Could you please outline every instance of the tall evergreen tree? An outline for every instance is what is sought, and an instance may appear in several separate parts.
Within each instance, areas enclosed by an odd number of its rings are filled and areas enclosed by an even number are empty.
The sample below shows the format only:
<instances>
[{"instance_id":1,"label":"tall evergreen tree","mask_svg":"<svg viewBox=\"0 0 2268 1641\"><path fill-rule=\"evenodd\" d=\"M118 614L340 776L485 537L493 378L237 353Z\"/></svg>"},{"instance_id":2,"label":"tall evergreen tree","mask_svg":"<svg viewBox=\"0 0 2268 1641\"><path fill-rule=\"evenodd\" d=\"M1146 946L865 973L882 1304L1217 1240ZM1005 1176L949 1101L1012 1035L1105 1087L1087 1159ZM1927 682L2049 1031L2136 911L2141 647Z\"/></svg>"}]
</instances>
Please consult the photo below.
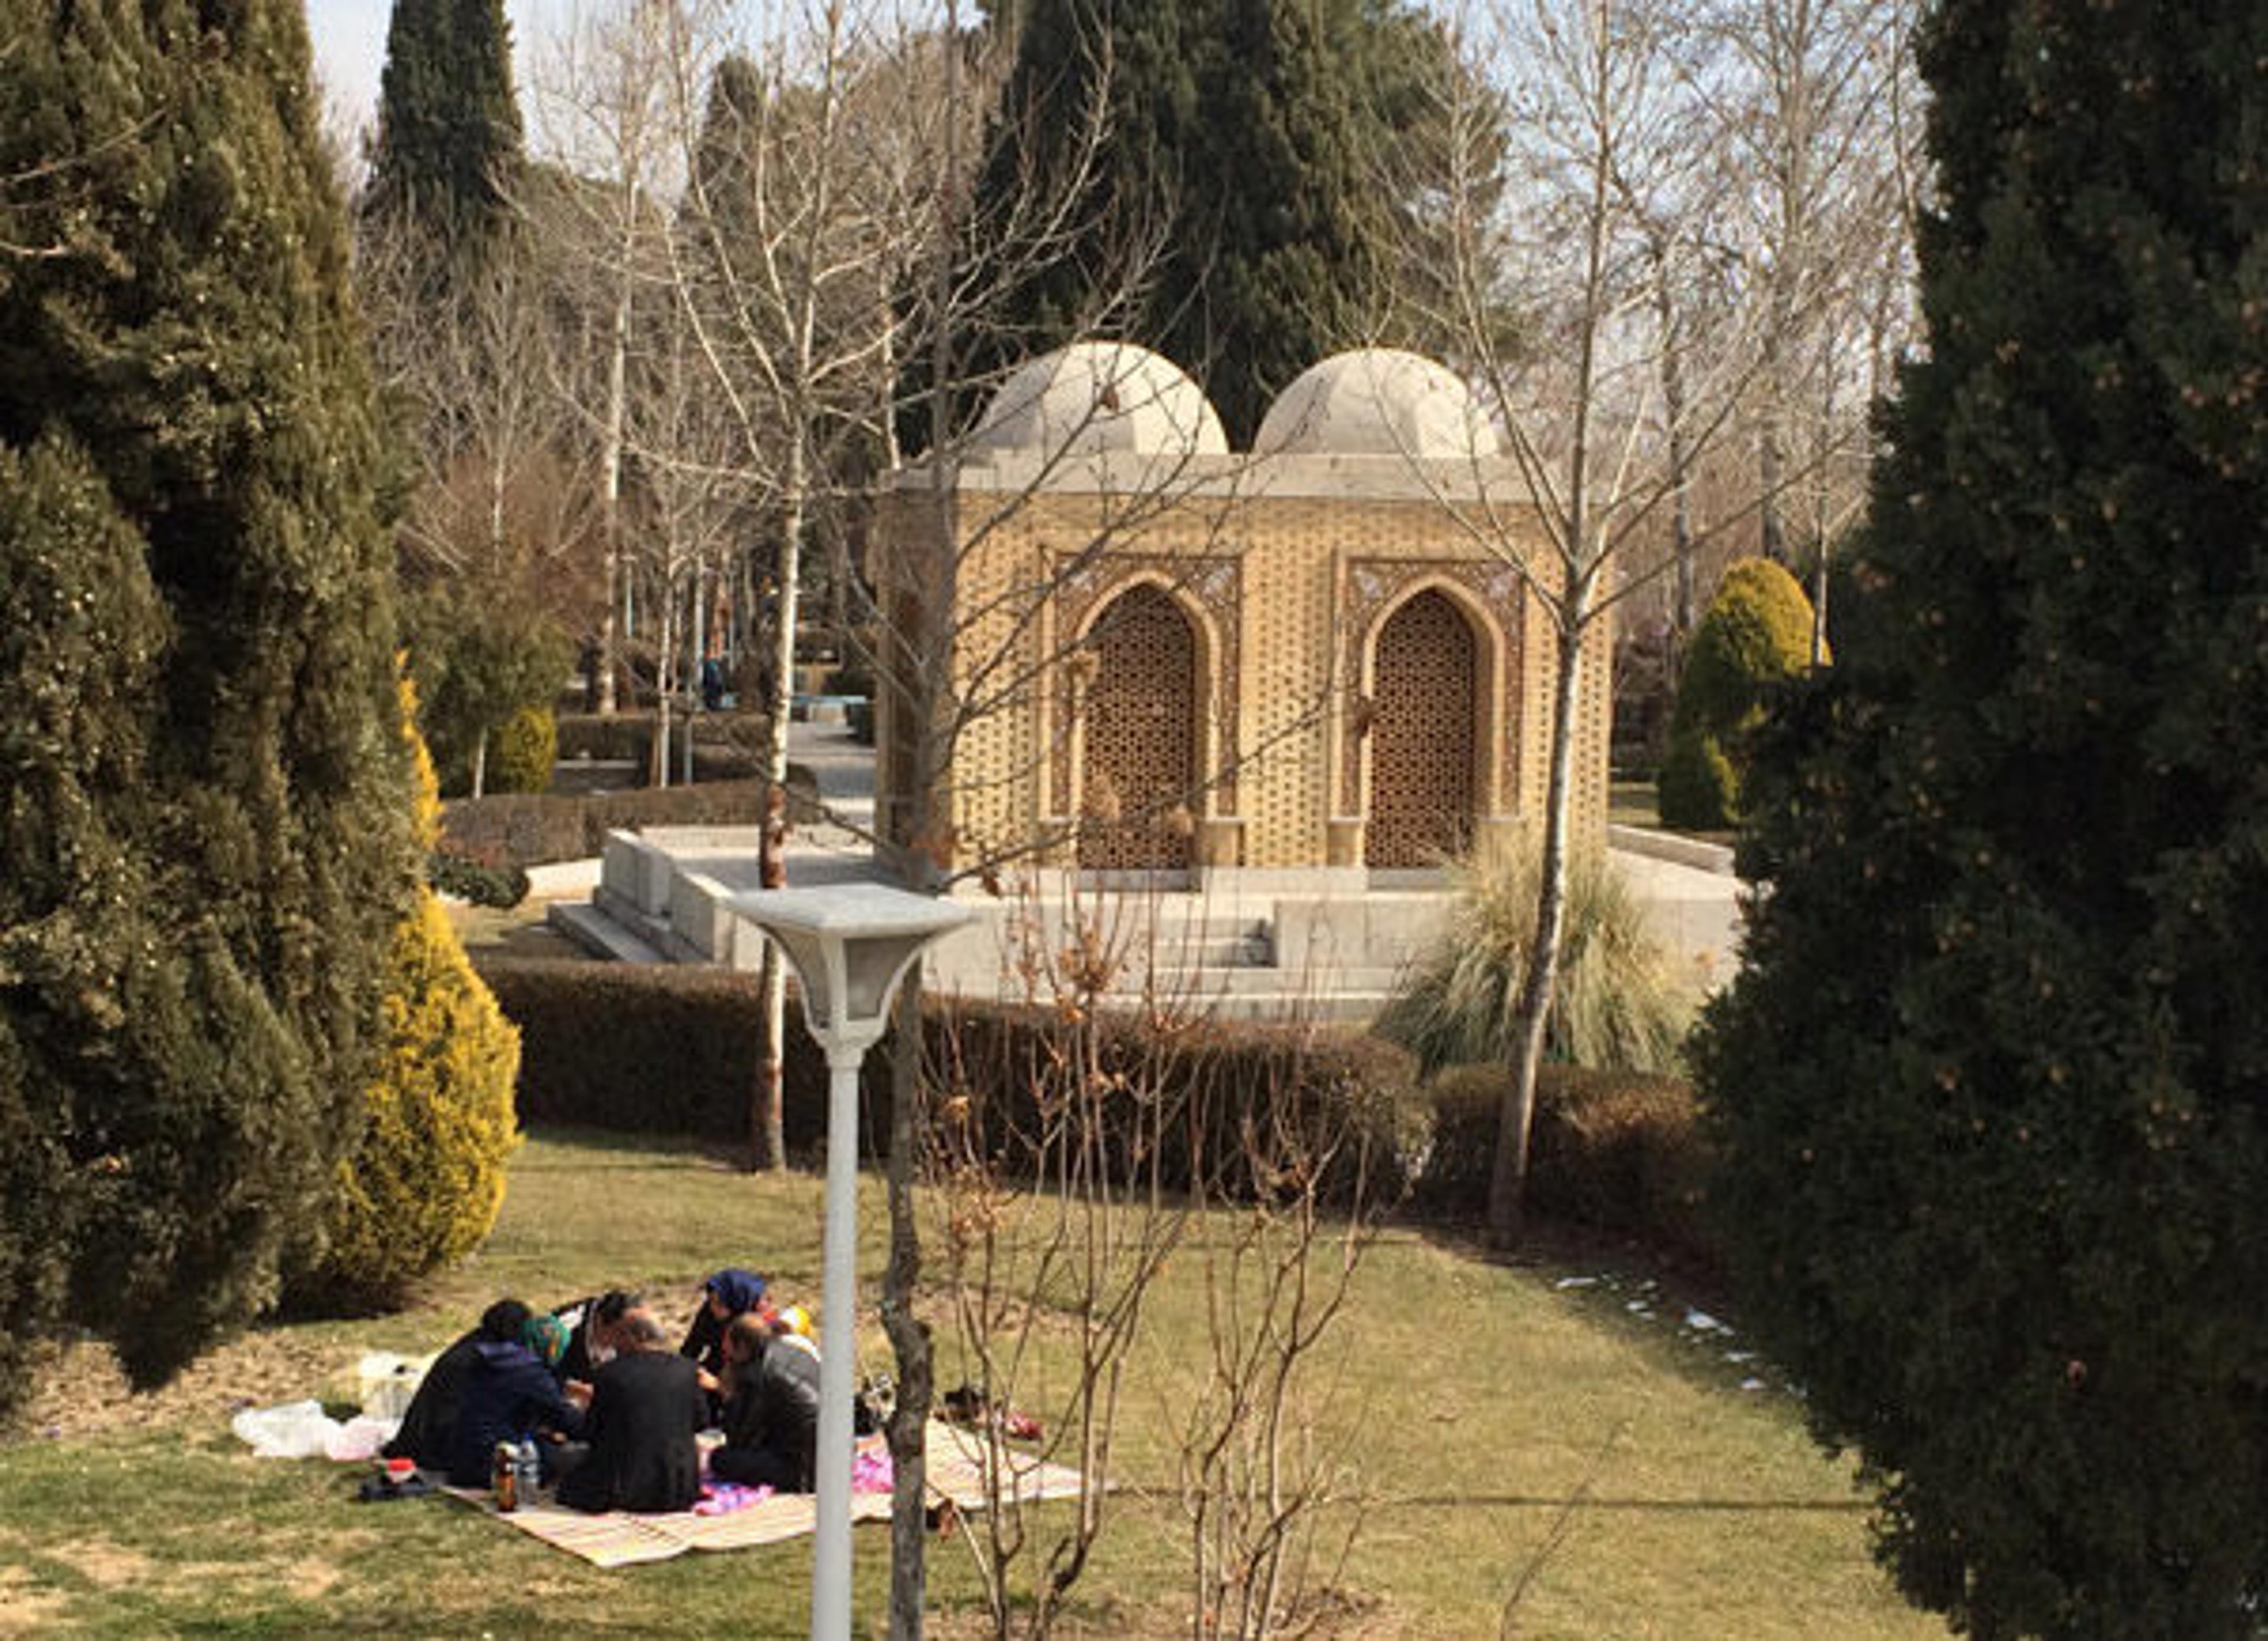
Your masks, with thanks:
<instances>
[{"instance_id":1,"label":"tall evergreen tree","mask_svg":"<svg viewBox=\"0 0 2268 1641\"><path fill-rule=\"evenodd\" d=\"M1717 1201L1760 1335L1801 1382L1821 1439L1857 1449L1880 1492L1883 1553L1907 1593L1977 1635L2255 1635L2268 1579L2268 170L2260 163L2268 114L2268 11L1944 0L1923 38L1941 201L1920 242L1929 355L1904 375L1837 666L1800 696L1751 788L1761 819L1745 852L1764 880L1741 978L1711 1013L1698 1056L1724 1156Z\"/></svg>"},{"instance_id":2,"label":"tall evergreen tree","mask_svg":"<svg viewBox=\"0 0 2268 1641\"><path fill-rule=\"evenodd\" d=\"M1005 291L985 315L987 329L957 351L978 371L1102 328L1160 350L1202 378L1233 441L1248 440L1275 394L1314 361L1370 335L1382 305L1380 218L1366 182L1366 149L1390 139L1382 112L1395 106L1366 91L1407 57L1406 7L1389 0L1033 0L1020 9L1016 63L990 134L972 217L972 248ZM1064 229L1064 244L1048 239L1042 227Z\"/></svg>"},{"instance_id":3,"label":"tall evergreen tree","mask_svg":"<svg viewBox=\"0 0 2268 1641\"><path fill-rule=\"evenodd\" d=\"M504 223L523 158L522 125L513 86L510 32L502 0L395 0L390 21L366 208L413 221L431 241L453 251L484 249Z\"/></svg>"},{"instance_id":4,"label":"tall evergreen tree","mask_svg":"<svg viewBox=\"0 0 2268 1641\"><path fill-rule=\"evenodd\" d=\"M1177 261L1159 283L1152 309L1163 351L1202 372L1208 394L1237 445L1249 443L1273 398L1299 374L1328 355L1367 339L1381 313L1381 221L1369 210L1360 147L1367 107L1355 93L1378 31L1344 4L1336 8L1309 0L1219 0L1197 154L1183 172L1182 218L1203 257Z\"/></svg>"},{"instance_id":5,"label":"tall evergreen tree","mask_svg":"<svg viewBox=\"0 0 2268 1641\"><path fill-rule=\"evenodd\" d=\"M409 788L393 700L389 577L372 491L378 455L371 377L347 297L344 219L324 152L298 4L247 0L221 10L181 0L85 0L22 6L0 73L0 173L56 180L23 214L30 239L55 254L0 263L0 692L11 704L0 734L0 1358L61 1317L107 1332L138 1383L158 1380L269 1299L285 1247L315 1224L332 1160L354 1137L389 931L409 901ZM16 1361L0 1359L0 1409L24 1388Z\"/></svg>"}]
</instances>

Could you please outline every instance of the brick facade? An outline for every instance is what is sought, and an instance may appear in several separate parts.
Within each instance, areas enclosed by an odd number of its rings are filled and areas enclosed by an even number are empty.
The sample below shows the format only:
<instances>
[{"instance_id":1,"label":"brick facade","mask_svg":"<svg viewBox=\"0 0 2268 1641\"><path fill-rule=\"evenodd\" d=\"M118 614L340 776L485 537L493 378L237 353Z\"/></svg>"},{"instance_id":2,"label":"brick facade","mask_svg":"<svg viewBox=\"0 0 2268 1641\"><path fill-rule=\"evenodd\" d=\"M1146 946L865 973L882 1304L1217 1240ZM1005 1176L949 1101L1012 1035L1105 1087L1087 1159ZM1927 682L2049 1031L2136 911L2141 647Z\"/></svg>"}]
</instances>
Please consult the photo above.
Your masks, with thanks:
<instances>
[{"instance_id":1,"label":"brick facade","mask_svg":"<svg viewBox=\"0 0 2268 1641\"><path fill-rule=\"evenodd\" d=\"M874 572L885 612L922 599L953 598L951 808L959 859L1023 851L1042 835L1067 840L1085 809L1082 692L1093 684L1092 626L1128 587L1145 581L1166 590L1197 634L1196 754L1202 775L1186 817L1200 865L1292 868L1363 865L1363 828L1372 806L1371 691L1379 632L1410 597L1437 590L1462 614L1474 637L1475 698L1441 709L1469 713L1474 833L1534 825L1544 802L1555 637L1542 601L1521 582L1521 562L1546 575L1551 563L1507 464L1418 463L1392 457L1201 455L1164 460L1119 453L1048 466L1011 455L959 471L949 530L940 526L924 473L909 473L876 519ZM1592 627L1573 764L1576 835L1602 839L1607 811L1610 637L1604 619Z\"/></svg>"}]
</instances>

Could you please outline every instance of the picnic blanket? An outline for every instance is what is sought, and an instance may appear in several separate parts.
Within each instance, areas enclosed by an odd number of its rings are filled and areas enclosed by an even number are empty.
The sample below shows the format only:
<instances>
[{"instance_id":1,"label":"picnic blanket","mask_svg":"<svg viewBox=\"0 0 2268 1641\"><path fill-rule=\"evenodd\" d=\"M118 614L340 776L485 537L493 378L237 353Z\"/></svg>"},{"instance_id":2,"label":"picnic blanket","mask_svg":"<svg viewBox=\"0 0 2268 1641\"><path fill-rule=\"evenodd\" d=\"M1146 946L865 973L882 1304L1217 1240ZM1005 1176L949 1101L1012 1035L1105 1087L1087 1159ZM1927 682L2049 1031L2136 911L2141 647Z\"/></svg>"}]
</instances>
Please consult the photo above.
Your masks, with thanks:
<instances>
[{"instance_id":1,"label":"picnic blanket","mask_svg":"<svg viewBox=\"0 0 2268 1641\"><path fill-rule=\"evenodd\" d=\"M551 1545L602 1568L611 1568L668 1559L691 1549L732 1550L775 1542L815 1531L816 1501L812 1494L776 1494L725 1513L586 1513L559 1506L547 1498L526 1503L512 1512L498 1512L484 1490L451 1488L452 1496ZM976 1433L932 1420L927 1431L927 1491L933 1504L948 1501L965 1512L989 1507L983 1439ZM1023 1504L1077 1495L1083 1483L1078 1469L1005 1450L1012 1475L1001 1477L1001 1493ZM892 1508L890 1493L854 1491L851 1499L852 1520L887 1520Z\"/></svg>"}]
</instances>

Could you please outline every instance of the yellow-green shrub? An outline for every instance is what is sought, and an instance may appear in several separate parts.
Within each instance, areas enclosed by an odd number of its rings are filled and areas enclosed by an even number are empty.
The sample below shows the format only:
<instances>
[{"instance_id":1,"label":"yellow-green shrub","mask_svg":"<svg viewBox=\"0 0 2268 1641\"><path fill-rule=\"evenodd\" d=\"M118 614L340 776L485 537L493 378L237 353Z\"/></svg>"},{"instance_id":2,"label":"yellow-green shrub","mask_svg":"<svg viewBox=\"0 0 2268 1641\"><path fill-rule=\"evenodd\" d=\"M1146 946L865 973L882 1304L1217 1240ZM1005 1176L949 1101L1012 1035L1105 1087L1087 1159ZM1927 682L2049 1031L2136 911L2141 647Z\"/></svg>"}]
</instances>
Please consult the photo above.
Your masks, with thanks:
<instances>
[{"instance_id":1,"label":"yellow-green shrub","mask_svg":"<svg viewBox=\"0 0 2268 1641\"><path fill-rule=\"evenodd\" d=\"M1810 667L1813 606L1800 585L1785 568L1764 559L1747 559L1734 563L1696 631L1679 684L1668 749L1658 781L1659 813L1665 827L1690 830L1722 829L1737 824L1750 735L1772 690Z\"/></svg>"},{"instance_id":2,"label":"yellow-green shrub","mask_svg":"<svg viewBox=\"0 0 2268 1641\"><path fill-rule=\"evenodd\" d=\"M557 740L556 717L549 708L526 704L517 709L495 734L488 774L490 790L500 792L543 792L549 786L556 759Z\"/></svg>"},{"instance_id":3,"label":"yellow-green shrub","mask_svg":"<svg viewBox=\"0 0 2268 1641\"><path fill-rule=\"evenodd\" d=\"M436 895L421 887L415 909L397 929L389 959L379 1071L365 1092L364 1131L340 1167L326 1227L326 1246L313 1270L303 1279L303 1298L362 1307L392 1302L416 1279L471 1252L491 1229L503 1200L505 1161L518 1139L512 1097L519 1060L519 1036L474 968ZM420 785L417 815L421 835L430 843L439 808L430 762L420 742L413 747ZM405 683L405 710L414 709Z\"/></svg>"}]
</instances>

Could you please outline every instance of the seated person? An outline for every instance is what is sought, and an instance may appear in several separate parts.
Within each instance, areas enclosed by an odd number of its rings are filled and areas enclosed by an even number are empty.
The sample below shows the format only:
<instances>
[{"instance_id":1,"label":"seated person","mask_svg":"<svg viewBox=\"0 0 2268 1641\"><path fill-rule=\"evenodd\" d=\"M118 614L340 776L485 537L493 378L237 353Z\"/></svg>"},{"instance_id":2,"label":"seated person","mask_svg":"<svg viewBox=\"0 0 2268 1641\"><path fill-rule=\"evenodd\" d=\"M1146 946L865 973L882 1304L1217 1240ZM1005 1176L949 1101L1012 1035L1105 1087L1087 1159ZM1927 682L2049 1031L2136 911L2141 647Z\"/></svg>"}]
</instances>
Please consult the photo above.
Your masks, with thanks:
<instances>
[{"instance_id":1,"label":"seated person","mask_svg":"<svg viewBox=\"0 0 2268 1641\"><path fill-rule=\"evenodd\" d=\"M711 1473L719 1480L790 1492L812 1491L821 1402L821 1365L816 1348L784 1320L767 1321L745 1314L728 1324L725 1334L728 1394L722 1421L727 1441L711 1456Z\"/></svg>"},{"instance_id":2,"label":"seated person","mask_svg":"<svg viewBox=\"0 0 2268 1641\"><path fill-rule=\"evenodd\" d=\"M704 1283L703 1302L680 1349L681 1355L695 1359L703 1389L711 1394L712 1413L721 1407L721 1386L725 1365L722 1343L725 1326L737 1315L764 1313L767 1282L761 1276L734 1267L715 1272Z\"/></svg>"},{"instance_id":3,"label":"seated person","mask_svg":"<svg viewBox=\"0 0 2268 1641\"><path fill-rule=\"evenodd\" d=\"M502 1343L518 1340L532 1314L526 1304L508 1297L490 1305L477 1326L457 1339L435 1359L418 1385L394 1437L380 1451L388 1459L408 1458L421 1467L440 1471L448 1468L459 1411L476 1361L475 1348L483 1341Z\"/></svg>"},{"instance_id":4,"label":"seated person","mask_svg":"<svg viewBox=\"0 0 2268 1641\"><path fill-rule=\"evenodd\" d=\"M624 1314L640 1304L637 1297L616 1289L600 1295L574 1300L554 1307L553 1314L569 1330L569 1343L555 1371L562 1382L590 1382L597 1369L614 1358L618 1348L614 1336Z\"/></svg>"},{"instance_id":5,"label":"seated person","mask_svg":"<svg viewBox=\"0 0 2268 1641\"><path fill-rule=\"evenodd\" d=\"M480 1340L475 1346L473 1364L447 1451L449 1482L459 1487L482 1487L490 1483L495 1447L501 1442L523 1440L540 1433L567 1439L581 1434L585 1416L561 1386L551 1367L565 1351L567 1330L549 1314L529 1317L518 1340ZM538 1444L547 1477L556 1468L551 1443Z\"/></svg>"},{"instance_id":6,"label":"seated person","mask_svg":"<svg viewBox=\"0 0 2268 1641\"><path fill-rule=\"evenodd\" d=\"M667 1512L688 1509L700 1496L700 1469L696 1435L706 1421L707 1409L692 1361L667 1350L666 1333L649 1312L636 1308L626 1313L616 1329L620 1354L596 1372L584 1429L588 1446L562 1454L559 1503L583 1511Z\"/></svg>"}]
</instances>

